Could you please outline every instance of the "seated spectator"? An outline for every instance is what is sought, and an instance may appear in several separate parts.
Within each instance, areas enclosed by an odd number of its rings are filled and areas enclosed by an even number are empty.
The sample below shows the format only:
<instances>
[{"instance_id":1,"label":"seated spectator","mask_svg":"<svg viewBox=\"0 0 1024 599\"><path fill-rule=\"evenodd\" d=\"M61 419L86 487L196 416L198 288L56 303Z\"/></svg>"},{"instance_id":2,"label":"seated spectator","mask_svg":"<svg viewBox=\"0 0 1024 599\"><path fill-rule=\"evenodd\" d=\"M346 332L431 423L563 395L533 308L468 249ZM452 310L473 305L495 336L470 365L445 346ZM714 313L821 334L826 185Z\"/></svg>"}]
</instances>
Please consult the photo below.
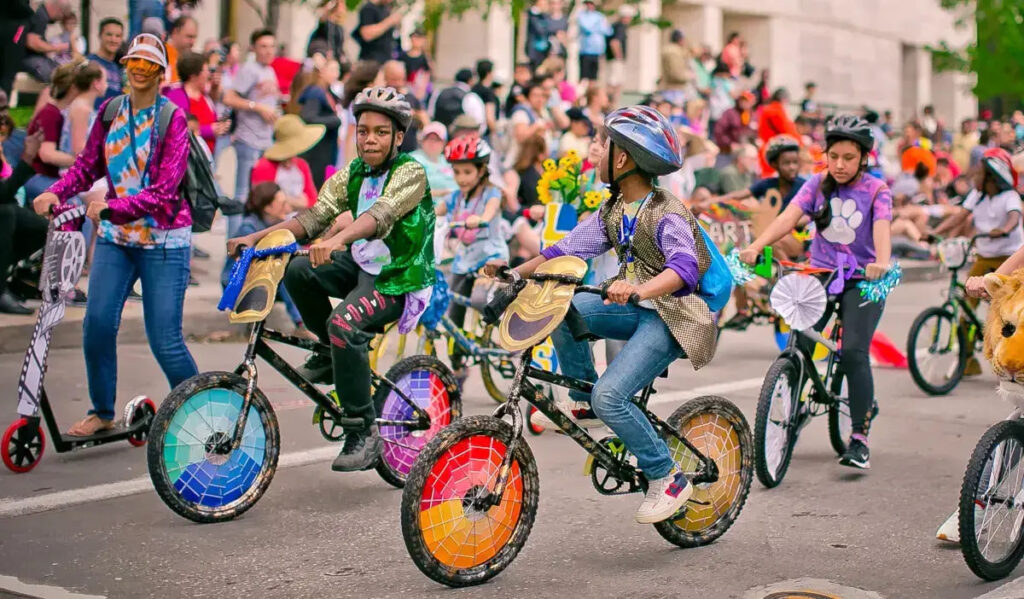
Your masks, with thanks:
<instances>
[{"instance_id":1,"label":"seated spectator","mask_svg":"<svg viewBox=\"0 0 1024 599\"><path fill-rule=\"evenodd\" d=\"M757 135L754 127L754 117L752 108L755 99L753 93L744 90L736 99L735 106L725 111L715 125L712 138L721 151L720 157L725 157L725 162L729 161L734 152L740 145L751 142Z\"/></svg>"},{"instance_id":2,"label":"seated spectator","mask_svg":"<svg viewBox=\"0 0 1024 599\"><path fill-rule=\"evenodd\" d=\"M580 108L574 107L566 111L570 121L570 127L561 137L558 146L560 155L564 155L573 149L580 157L588 155L589 147L593 134L593 126L590 120L583 112Z\"/></svg>"},{"instance_id":3,"label":"seated spectator","mask_svg":"<svg viewBox=\"0 0 1024 599\"><path fill-rule=\"evenodd\" d=\"M431 99L428 112L433 119L447 126L451 125L460 114L466 114L472 117L479 123L486 124L486 110L483 100L473 92L471 86L474 80L473 72L467 67L456 72L454 85L441 91Z\"/></svg>"},{"instance_id":4,"label":"seated spectator","mask_svg":"<svg viewBox=\"0 0 1024 599\"><path fill-rule=\"evenodd\" d=\"M43 192L51 185L57 181L61 169L66 169L74 163L75 155L58 150L65 119L64 113L80 92L74 85L75 74L78 69L85 66L85 58L58 66L53 72L53 78L50 84L50 97L32 118L27 127L27 133L31 135L37 131L42 131L44 138L37 156L31 164L36 174L25 185L26 198L34 198Z\"/></svg>"},{"instance_id":5,"label":"seated spectator","mask_svg":"<svg viewBox=\"0 0 1024 599\"><path fill-rule=\"evenodd\" d=\"M604 120L612 104L607 90L604 85L596 84L592 84L587 89L585 95L585 103L583 111L588 117L595 128L599 128L603 126Z\"/></svg>"},{"instance_id":6,"label":"seated spectator","mask_svg":"<svg viewBox=\"0 0 1024 599\"><path fill-rule=\"evenodd\" d=\"M322 138L326 129L324 125L305 124L297 115L284 115L277 120L274 127L273 143L256 163L252 171L251 185L264 182L274 182L283 190L289 207L293 210L303 210L312 206L317 198L317 192L308 163L298 156L316 145Z\"/></svg>"},{"instance_id":7,"label":"seated spectator","mask_svg":"<svg viewBox=\"0 0 1024 599\"><path fill-rule=\"evenodd\" d=\"M124 39L124 26L117 18L105 18L99 22L99 44L95 51L86 57L91 61L95 61L106 73L107 88L100 98L98 98L96 108L104 101L123 93L124 83L124 75L122 66L118 62L118 54L121 50Z\"/></svg>"},{"instance_id":8,"label":"seated spectator","mask_svg":"<svg viewBox=\"0 0 1024 599\"><path fill-rule=\"evenodd\" d=\"M238 235L245 236L263 230L287 219L292 211L285 193L276 183L266 181L259 183L254 183L249 193L244 210L244 215L238 230ZM304 333L302 319L294 303L282 283L278 286L277 297L285 304L287 311L299 333ZM225 264L221 274L221 286L226 287L230 279L230 275L236 259L230 255L225 258Z\"/></svg>"},{"instance_id":9,"label":"seated spectator","mask_svg":"<svg viewBox=\"0 0 1024 599\"><path fill-rule=\"evenodd\" d=\"M318 22L310 36L307 46L307 57L312 57L318 49L328 58L340 61L345 58L344 47L344 25L347 14L346 2L339 0L323 0L317 9Z\"/></svg>"},{"instance_id":10,"label":"seated spectator","mask_svg":"<svg viewBox=\"0 0 1024 599\"><path fill-rule=\"evenodd\" d=\"M749 143L745 143L738 147L735 158L735 162L721 169L720 174L720 193L727 194L737 191L747 189L757 180L757 173L759 169L758 161L759 155L756 147Z\"/></svg>"},{"instance_id":11,"label":"seated spectator","mask_svg":"<svg viewBox=\"0 0 1024 599\"><path fill-rule=\"evenodd\" d=\"M558 95L557 97L560 103L565 106L570 106L576 103L578 95L575 86L567 80L565 62L562 58L552 56L546 59L537 70L537 76L550 76L554 81Z\"/></svg>"},{"instance_id":12,"label":"seated spectator","mask_svg":"<svg viewBox=\"0 0 1024 599\"><path fill-rule=\"evenodd\" d=\"M539 136L545 141L545 151L548 146L548 142L555 128L547 107L549 93L543 84L535 81L529 84L523 91L528 102L516 106L512 111L509 118L510 136L509 150L505 160L505 167L512 167L518 160L521 145L530 137Z\"/></svg>"},{"instance_id":13,"label":"seated spectator","mask_svg":"<svg viewBox=\"0 0 1024 599\"><path fill-rule=\"evenodd\" d=\"M68 50L56 53L54 58L58 64L63 64L70 61L75 56L84 56L86 49L86 43L84 38L78 30L79 24L78 16L72 11L68 11L60 21L61 31L52 42L56 45L64 45L68 46Z\"/></svg>"},{"instance_id":14,"label":"seated spectator","mask_svg":"<svg viewBox=\"0 0 1024 599\"><path fill-rule=\"evenodd\" d=\"M0 313L24 315L31 314L33 310L26 307L7 289L8 273L15 264L43 247L46 237L48 225L47 219L17 204L15 194L34 173L31 164L35 161L43 139L42 130L25 138L24 149L19 161L12 167L5 158L0 166L0 171L7 173L0 177ZM10 130L0 121L0 141L5 140Z\"/></svg>"},{"instance_id":15,"label":"seated spectator","mask_svg":"<svg viewBox=\"0 0 1024 599\"><path fill-rule=\"evenodd\" d=\"M56 61L47 54L54 53L62 53L71 51L71 44L67 42L48 43L45 36L48 25L60 21L71 12L70 0L45 0L38 8L29 19L26 28L25 55L23 61L23 69L33 78L43 83L50 83L54 75L54 71L58 66Z\"/></svg>"},{"instance_id":16,"label":"seated spectator","mask_svg":"<svg viewBox=\"0 0 1024 599\"><path fill-rule=\"evenodd\" d=\"M454 170L444 157L444 150L448 137L444 126L440 123L435 121L426 125L420 133L419 138L419 148L411 153L412 157L424 167L435 204L448 198L458 187L454 179Z\"/></svg>"},{"instance_id":17,"label":"seated spectator","mask_svg":"<svg viewBox=\"0 0 1024 599\"><path fill-rule=\"evenodd\" d=\"M177 71L181 79L181 83L168 86L162 93L186 112L196 117L199 128L199 135L206 143L212 155L218 136L226 134L230 128L230 120L218 120L213 100L206 93L210 78L209 68L203 55L196 53L187 53L178 58Z\"/></svg>"}]
</instances>

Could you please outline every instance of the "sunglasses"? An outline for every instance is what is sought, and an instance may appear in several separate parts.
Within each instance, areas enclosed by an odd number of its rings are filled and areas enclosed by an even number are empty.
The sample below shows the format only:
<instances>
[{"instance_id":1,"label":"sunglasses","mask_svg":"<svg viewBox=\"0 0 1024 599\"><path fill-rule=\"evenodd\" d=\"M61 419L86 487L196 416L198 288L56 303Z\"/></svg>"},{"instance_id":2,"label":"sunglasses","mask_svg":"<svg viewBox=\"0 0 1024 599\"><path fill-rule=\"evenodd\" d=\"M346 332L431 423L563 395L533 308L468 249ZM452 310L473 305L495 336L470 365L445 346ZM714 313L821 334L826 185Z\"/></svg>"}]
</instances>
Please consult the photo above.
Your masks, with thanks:
<instances>
[{"instance_id":1,"label":"sunglasses","mask_svg":"<svg viewBox=\"0 0 1024 599\"><path fill-rule=\"evenodd\" d=\"M161 69L159 65L141 58L129 58L126 62L126 70L130 73L136 73L141 75L150 76L156 75Z\"/></svg>"}]
</instances>

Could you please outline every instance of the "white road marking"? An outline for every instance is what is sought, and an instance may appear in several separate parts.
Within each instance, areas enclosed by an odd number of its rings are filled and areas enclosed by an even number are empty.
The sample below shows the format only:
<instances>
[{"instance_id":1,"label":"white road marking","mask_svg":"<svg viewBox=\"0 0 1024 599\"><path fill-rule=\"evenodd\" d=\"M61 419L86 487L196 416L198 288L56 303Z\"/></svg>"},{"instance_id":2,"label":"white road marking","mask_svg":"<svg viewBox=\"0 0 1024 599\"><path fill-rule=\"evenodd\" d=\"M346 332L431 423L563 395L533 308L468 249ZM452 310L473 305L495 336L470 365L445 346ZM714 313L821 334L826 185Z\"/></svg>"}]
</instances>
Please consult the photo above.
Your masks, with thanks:
<instances>
[{"instance_id":1,"label":"white road marking","mask_svg":"<svg viewBox=\"0 0 1024 599\"><path fill-rule=\"evenodd\" d=\"M0 575L0 590L15 594L19 597L29 597L39 599L105 599L105 596L80 594L69 591L61 587L24 583L15 577Z\"/></svg>"},{"instance_id":2,"label":"white road marking","mask_svg":"<svg viewBox=\"0 0 1024 599\"><path fill-rule=\"evenodd\" d=\"M1018 599L1024 596L1024 577L1019 577L988 592L975 598L977 599Z\"/></svg>"},{"instance_id":3,"label":"white road marking","mask_svg":"<svg viewBox=\"0 0 1024 599\"><path fill-rule=\"evenodd\" d=\"M764 380L763 376L759 377L702 386L691 389L655 394L648 405L658 405L670 403L678 403L706 395L722 395L728 398L728 393L752 389L760 388Z\"/></svg>"},{"instance_id":4,"label":"white road marking","mask_svg":"<svg viewBox=\"0 0 1024 599\"><path fill-rule=\"evenodd\" d=\"M149 492L154 489L148 475L128 480L57 492L21 499L0 499L0 519L55 510L77 505ZM337 453L339 449L333 445L314 449L284 454L279 457L278 469L301 466L332 459Z\"/></svg>"},{"instance_id":5,"label":"white road marking","mask_svg":"<svg viewBox=\"0 0 1024 599\"><path fill-rule=\"evenodd\" d=\"M77 505L150 492L153 488L149 475L138 478L57 492L20 499L0 499L0 518L13 517L61 509ZM649 405L657 405L683 402L704 395L726 395L731 392L759 388L764 378L760 377L702 386L691 389L655 394ZM282 454L279 460L278 469L300 466L329 460L335 456L338 450L334 445L309 450Z\"/></svg>"}]
</instances>

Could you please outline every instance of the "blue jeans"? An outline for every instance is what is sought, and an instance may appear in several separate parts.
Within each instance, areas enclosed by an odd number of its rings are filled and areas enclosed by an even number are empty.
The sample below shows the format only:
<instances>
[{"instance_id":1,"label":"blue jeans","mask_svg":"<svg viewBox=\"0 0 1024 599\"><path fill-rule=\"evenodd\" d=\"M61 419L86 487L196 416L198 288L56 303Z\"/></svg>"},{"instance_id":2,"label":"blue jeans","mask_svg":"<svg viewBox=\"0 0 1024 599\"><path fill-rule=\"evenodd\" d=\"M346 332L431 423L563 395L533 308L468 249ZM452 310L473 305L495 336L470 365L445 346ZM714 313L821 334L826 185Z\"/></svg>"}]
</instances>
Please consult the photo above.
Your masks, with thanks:
<instances>
[{"instance_id":1,"label":"blue jeans","mask_svg":"<svg viewBox=\"0 0 1024 599\"><path fill-rule=\"evenodd\" d=\"M126 40L130 40L140 33L142 28L142 21L148 17L158 17L164 20L165 16L164 3L160 0L128 0L129 20L129 36Z\"/></svg>"},{"instance_id":2,"label":"blue jeans","mask_svg":"<svg viewBox=\"0 0 1024 599\"><path fill-rule=\"evenodd\" d=\"M639 408L630 400L672 363L685 355L656 311L629 305L607 305L595 294L579 294L573 300L573 305L583 318L590 332L603 338L627 342L599 379L589 342L575 340L564 322L551 335L563 375L595 383L591 395L571 390L570 395L576 401L589 402L596 415L613 430L616 435L637 458L639 467L650 481L668 475L675 466L665 441L661 438Z\"/></svg>"},{"instance_id":3,"label":"blue jeans","mask_svg":"<svg viewBox=\"0 0 1024 599\"><path fill-rule=\"evenodd\" d=\"M117 382L117 335L125 302L135 282L141 278L145 329L150 347L172 388L198 373L196 365L186 346L182 330L184 296L188 285L190 248L166 249L147 249L119 246L101 238L97 241L90 273L83 344L90 395L93 405L91 412L106 420L114 420Z\"/></svg>"},{"instance_id":4,"label":"blue jeans","mask_svg":"<svg viewBox=\"0 0 1024 599\"><path fill-rule=\"evenodd\" d=\"M43 193L59 179L39 174L35 174L24 184L25 196L25 206L31 209L33 200L39 195Z\"/></svg>"},{"instance_id":5,"label":"blue jeans","mask_svg":"<svg viewBox=\"0 0 1024 599\"><path fill-rule=\"evenodd\" d=\"M253 147L239 140L234 140L233 145L236 152L237 168L236 172L235 193L234 197L237 203L244 205L250 190L253 167L262 155L263 151ZM241 222L243 215L227 215L228 240L233 238Z\"/></svg>"}]
</instances>

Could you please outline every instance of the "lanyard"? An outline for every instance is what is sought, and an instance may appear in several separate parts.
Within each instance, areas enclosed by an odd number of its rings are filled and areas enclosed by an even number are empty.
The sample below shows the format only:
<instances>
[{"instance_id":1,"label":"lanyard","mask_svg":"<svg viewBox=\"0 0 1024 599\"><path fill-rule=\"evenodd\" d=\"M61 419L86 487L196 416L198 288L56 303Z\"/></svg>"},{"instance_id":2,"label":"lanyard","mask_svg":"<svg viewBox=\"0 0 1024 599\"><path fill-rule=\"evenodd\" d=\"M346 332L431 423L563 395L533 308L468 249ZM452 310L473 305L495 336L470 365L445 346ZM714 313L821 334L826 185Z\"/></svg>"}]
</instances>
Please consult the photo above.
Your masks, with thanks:
<instances>
[{"instance_id":1,"label":"lanyard","mask_svg":"<svg viewBox=\"0 0 1024 599\"><path fill-rule=\"evenodd\" d=\"M131 157L139 174L140 180L140 188L144 188L147 186L148 168L144 170L141 166L138 160L138 152L136 144L135 125L134 114L130 98L126 98L126 102L128 107L128 125L131 148ZM152 149L152 134L151 132L150 146Z\"/></svg>"},{"instance_id":2,"label":"lanyard","mask_svg":"<svg viewBox=\"0 0 1024 599\"><path fill-rule=\"evenodd\" d=\"M651 192L641 200L639 205L633 217L629 217L624 206L622 218L622 225L619 231L619 246L625 250L620 252L622 256L621 260L625 262L631 270L634 257L632 247L639 216L646 202L654 194Z\"/></svg>"}]
</instances>

